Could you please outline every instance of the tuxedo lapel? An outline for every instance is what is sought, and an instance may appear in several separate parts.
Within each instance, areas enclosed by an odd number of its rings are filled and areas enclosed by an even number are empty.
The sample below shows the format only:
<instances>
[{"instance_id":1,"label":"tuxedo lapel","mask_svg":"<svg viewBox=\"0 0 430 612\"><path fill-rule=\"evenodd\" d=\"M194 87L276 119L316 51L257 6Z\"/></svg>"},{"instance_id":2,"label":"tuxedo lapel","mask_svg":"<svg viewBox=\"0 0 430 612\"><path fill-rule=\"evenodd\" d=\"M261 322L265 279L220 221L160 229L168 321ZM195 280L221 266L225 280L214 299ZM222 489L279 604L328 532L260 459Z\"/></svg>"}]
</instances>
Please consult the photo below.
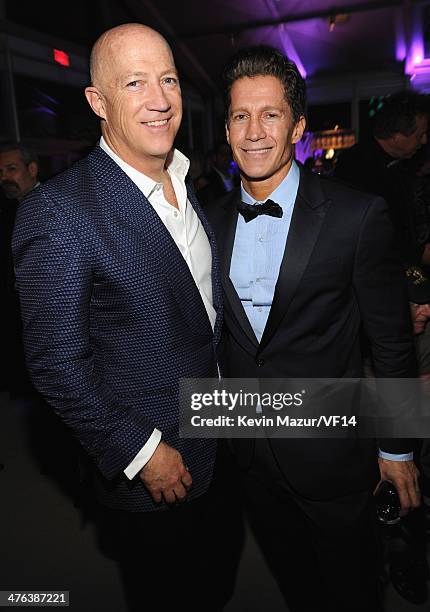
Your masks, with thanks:
<instances>
[{"instance_id":1,"label":"tuxedo lapel","mask_svg":"<svg viewBox=\"0 0 430 612\"><path fill-rule=\"evenodd\" d=\"M221 278L226 300L231 311L236 319L238 324L251 342L257 349L258 341L243 307L240 299L230 278L230 268L238 218L237 203L240 199L240 190L233 190L224 200L222 205L223 213L220 220L217 235L221 257Z\"/></svg>"},{"instance_id":2,"label":"tuxedo lapel","mask_svg":"<svg viewBox=\"0 0 430 612\"><path fill-rule=\"evenodd\" d=\"M290 305L307 265L320 232L323 221L330 202L325 196L320 184L320 179L306 173L300 167L300 179L299 188L294 208L286 244L269 316L260 344L260 351L267 345L277 330Z\"/></svg>"},{"instance_id":3,"label":"tuxedo lapel","mask_svg":"<svg viewBox=\"0 0 430 612\"><path fill-rule=\"evenodd\" d=\"M215 235L213 230L206 217L195 194L194 188L191 179L187 178L186 182L188 199L200 220L209 240L212 257L212 266L211 270L212 276L212 294L213 306L217 313L214 330L214 340L216 344L219 340L221 335L223 306L222 305L222 293L220 273L220 265Z\"/></svg>"},{"instance_id":4,"label":"tuxedo lapel","mask_svg":"<svg viewBox=\"0 0 430 612\"><path fill-rule=\"evenodd\" d=\"M187 264L167 229L147 199L133 182L120 168L99 146L89 156L90 169L96 177L98 182L97 192L99 201L105 206L110 206L112 219L116 218L137 232L144 243L146 249L153 252L153 256L158 263L190 327L211 332L210 323L201 297ZM200 315L197 319L190 314L197 311L191 306L199 300L203 306L199 310ZM101 184L105 187L104 194L100 188Z\"/></svg>"}]
</instances>

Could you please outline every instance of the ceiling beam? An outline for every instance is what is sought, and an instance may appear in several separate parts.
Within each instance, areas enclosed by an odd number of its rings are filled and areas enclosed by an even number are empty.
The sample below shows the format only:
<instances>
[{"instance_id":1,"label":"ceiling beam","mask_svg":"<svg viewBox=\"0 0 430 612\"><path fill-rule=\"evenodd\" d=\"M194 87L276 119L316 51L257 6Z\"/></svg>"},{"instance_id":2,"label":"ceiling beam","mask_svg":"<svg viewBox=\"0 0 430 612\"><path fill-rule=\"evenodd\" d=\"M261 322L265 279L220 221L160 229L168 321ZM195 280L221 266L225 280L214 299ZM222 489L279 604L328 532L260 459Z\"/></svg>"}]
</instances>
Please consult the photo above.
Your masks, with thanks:
<instances>
[{"instance_id":1,"label":"ceiling beam","mask_svg":"<svg viewBox=\"0 0 430 612\"><path fill-rule=\"evenodd\" d=\"M371 2L366 2L348 5L336 5L317 11L299 13L287 15L277 18L249 21L241 23L203 28L195 28L178 33L182 39L193 38L219 34L235 35L242 31L302 21L320 18L329 18L337 14L351 14L387 8L392 8L404 5L404 0L379 0ZM413 5L421 5L430 4L430 0L410 0Z\"/></svg>"},{"instance_id":2,"label":"ceiling beam","mask_svg":"<svg viewBox=\"0 0 430 612\"><path fill-rule=\"evenodd\" d=\"M294 44L284 24L281 24L275 28L282 48L286 56L296 64L302 77L306 79L306 70ZM264 0L264 3L267 9L272 16L279 19L279 12L278 3L273 0Z\"/></svg>"}]
</instances>

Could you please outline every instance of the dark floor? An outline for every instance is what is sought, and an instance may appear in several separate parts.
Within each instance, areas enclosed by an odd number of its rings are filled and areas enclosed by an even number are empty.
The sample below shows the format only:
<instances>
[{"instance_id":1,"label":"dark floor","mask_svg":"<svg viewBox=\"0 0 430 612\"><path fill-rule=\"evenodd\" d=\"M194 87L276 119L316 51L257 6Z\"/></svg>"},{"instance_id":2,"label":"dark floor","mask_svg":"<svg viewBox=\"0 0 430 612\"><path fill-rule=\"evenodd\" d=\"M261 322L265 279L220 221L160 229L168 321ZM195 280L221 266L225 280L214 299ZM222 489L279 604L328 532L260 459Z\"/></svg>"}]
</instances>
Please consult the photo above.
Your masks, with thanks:
<instances>
[{"instance_id":1,"label":"dark floor","mask_svg":"<svg viewBox=\"0 0 430 612\"><path fill-rule=\"evenodd\" d=\"M48 432L49 424L31 401L12 400L4 392L0 397L0 463L5 466L0 472L0 590L70 590L70 609L75 612L126 612L119 579L114 564L99 552L91 521L82 520L82 511L74 505L75 491L67 485L74 462L67 463L68 446L60 431L55 433L56 442ZM249 534L239 572L239 577L234 597L224 612L288 612L270 575L253 538ZM418 612L430 610L430 603L420 606L408 604L390 587L386 596L386 612ZM64 463L59 466L56 462L56 451Z\"/></svg>"}]
</instances>

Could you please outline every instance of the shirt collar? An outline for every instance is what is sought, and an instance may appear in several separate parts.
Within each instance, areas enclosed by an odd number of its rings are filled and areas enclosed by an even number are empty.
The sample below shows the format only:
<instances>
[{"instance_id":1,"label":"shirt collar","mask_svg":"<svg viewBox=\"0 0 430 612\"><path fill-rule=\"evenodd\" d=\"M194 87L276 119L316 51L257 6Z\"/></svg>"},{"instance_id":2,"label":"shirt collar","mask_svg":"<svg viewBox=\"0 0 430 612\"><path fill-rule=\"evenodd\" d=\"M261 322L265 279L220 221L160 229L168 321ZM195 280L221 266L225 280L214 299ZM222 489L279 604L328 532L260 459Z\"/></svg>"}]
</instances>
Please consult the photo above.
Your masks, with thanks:
<instances>
[{"instance_id":1,"label":"shirt collar","mask_svg":"<svg viewBox=\"0 0 430 612\"><path fill-rule=\"evenodd\" d=\"M151 178L142 173L131 166L124 161L111 149L102 136L99 143L101 148L106 154L110 156L127 175L139 188L148 199L155 188L159 184ZM179 180L184 181L188 171L190 163L187 157L178 150L173 148L173 153L169 162L168 169L169 174L178 178Z\"/></svg>"},{"instance_id":2,"label":"shirt collar","mask_svg":"<svg viewBox=\"0 0 430 612\"><path fill-rule=\"evenodd\" d=\"M298 189L300 177L300 171L298 166L294 160L293 161L287 175L280 184L263 202L270 198L271 199L282 207L284 211L294 205ZM247 193L242 184L241 187L241 199L246 203L251 204L255 204L255 200Z\"/></svg>"}]
</instances>

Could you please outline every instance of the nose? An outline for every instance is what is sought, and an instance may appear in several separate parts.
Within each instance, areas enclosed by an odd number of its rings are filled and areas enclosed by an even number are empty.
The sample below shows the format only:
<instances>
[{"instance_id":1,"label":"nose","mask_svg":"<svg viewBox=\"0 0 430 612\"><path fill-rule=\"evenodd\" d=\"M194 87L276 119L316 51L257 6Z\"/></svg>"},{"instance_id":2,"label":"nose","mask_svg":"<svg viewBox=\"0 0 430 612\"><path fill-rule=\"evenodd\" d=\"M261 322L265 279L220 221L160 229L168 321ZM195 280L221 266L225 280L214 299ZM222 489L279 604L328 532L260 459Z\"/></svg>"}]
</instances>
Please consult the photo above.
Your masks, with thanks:
<instances>
[{"instance_id":1,"label":"nose","mask_svg":"<svg viewBox=\"0 0 430 612\"><path fill-rule=\"evenodd\" d=\"M258 116L251 116L249 121L247 125L246 137L248 140L255 141L265 138L266 134L264 127Z\"/></svg>"},{"instance_id":2,"label":"nose","mask_svg":"<svg viewBox=\"0 0 430 612\"><path fill-rule=\"evenodd\" d=\"M426 145L427 143L428 138L427 136L427 132L425 132L422 137L421 139L421 143L422 145Z\"/></svg>"},{"instance_id":3,"label":"nose","mask_svg":"<svg viewBox=\"0 0 430 612\"><path fill-rule=\"evenodd\" d=\"M146 102L146 106L148 110L156 111L161 112L165 112L170 109L171 105L165 91L160 83L155 83L150 86L148 93L148 96Z\"/></svg>"}]
</instances>

